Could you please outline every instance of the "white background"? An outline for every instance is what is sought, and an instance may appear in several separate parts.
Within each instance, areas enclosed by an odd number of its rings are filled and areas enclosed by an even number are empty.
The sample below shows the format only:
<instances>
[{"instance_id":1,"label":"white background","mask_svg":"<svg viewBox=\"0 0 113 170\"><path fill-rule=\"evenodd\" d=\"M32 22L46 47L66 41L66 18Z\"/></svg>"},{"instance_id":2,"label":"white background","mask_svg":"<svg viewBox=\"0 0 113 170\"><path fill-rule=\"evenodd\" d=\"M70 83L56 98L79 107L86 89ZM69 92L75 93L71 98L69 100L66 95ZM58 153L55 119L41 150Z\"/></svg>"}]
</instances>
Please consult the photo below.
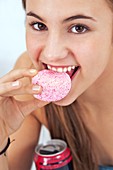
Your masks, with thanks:
<instances>
[{"instance_id":1,"label":"white background","mask_svg":"<svg viewBox=\"0 0 113 170\"><path fill-rule=\"evenodd\" d=\"M26 50L25 39L25 24L24 26L25 18L25 13L22 7L22 5L21 0L0 0L0 77L1 77L11 70L17 58ZM39 143L45 142L50 139L49 136L49 134L46 128L44 126L42 129ZM35 169L34 163L32 169L32 170L36 170Z\"/></svg>"},{"instance_id":2,"label":"white background","mask_svg":"<svg viewBox=\"0 0 113 170\"><path fill-rule=\"evenodd\" d=\"M0 0L0 77L7 73L10 69L11 70L17 58L22 52L26 50L25 39L25 25L24 27L25 16L24 9L23 11L21 0Z\"/></svg>"}]
</instances>

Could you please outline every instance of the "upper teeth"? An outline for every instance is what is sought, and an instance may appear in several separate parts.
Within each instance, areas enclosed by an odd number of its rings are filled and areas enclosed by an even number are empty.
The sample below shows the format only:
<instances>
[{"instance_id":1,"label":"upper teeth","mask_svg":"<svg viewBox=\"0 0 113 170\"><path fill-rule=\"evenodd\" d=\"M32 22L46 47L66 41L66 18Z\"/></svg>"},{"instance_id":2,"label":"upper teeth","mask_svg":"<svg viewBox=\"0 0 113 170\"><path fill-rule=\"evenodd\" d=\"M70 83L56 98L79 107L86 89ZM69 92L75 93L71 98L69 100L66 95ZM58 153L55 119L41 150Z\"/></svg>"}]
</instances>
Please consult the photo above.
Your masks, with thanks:
<instances>
[{"instance_id":1,"label":"upper teeth","mask_svg":"<svg viewBox=\"0 0 113 170\"><path fill-rule=\"evenodd\" d=\"M59 72L68 72L66 71L70 72L73 68L74 70L76 66L70 66L61 68L63 67L55 67L48 65L47 64L47 68L50 70L51 70Z\"/></svg>"}]
</instances>

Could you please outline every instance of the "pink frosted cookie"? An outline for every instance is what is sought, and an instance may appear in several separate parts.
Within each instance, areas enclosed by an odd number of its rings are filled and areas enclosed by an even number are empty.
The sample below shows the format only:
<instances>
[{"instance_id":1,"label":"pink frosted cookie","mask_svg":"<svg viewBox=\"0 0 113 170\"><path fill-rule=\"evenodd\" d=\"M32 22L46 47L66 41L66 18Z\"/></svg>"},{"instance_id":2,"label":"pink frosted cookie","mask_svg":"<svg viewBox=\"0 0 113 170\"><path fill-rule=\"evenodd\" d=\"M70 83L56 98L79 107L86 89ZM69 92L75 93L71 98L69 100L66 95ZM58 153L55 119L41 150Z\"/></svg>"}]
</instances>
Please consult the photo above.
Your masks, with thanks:
<instances>
[{"instance_id":1,"label":"pink frosted cookie","mask_svg":"<svg viewBox=\"0 0 113 170\"><path fill-rule=\"evenodd\" d=\"M71 86L71 80L68 74L63 72L63 73L56 72L51 70L41 70L43 71L39 71L39 72L34 78L33 76L32 82L33 84L37 84L41 86L42 86L42 92L43 93L34 95L34 97L41 100L50 102L53 101L57 101L62 99L69 93Z\"/></svg>"}]
</instances>

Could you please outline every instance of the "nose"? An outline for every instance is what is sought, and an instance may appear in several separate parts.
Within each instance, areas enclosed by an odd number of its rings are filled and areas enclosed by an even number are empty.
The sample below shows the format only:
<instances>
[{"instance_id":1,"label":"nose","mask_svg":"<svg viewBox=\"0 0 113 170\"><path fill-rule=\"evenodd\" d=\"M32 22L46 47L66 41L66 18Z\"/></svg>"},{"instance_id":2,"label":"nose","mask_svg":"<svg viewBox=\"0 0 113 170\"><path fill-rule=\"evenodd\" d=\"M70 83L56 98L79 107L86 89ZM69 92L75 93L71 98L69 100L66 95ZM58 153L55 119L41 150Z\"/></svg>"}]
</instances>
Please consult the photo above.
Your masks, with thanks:
<instances>
[{"instance_id":1,"label":"nose","mask_svg":"<svg viewBox=\"0 0 113 170\"><path fill-rule=\"evenodd\" d=\"M65 41L62 35L61 37L58 33L55 33L54 31L50 34L48 32L48 36L44 44L43 50L42 53L44 58L50 62L54 62L65 58L66 56L67 58L68 53L68 49L66 47Z\"/></svg>"}]
</instances>

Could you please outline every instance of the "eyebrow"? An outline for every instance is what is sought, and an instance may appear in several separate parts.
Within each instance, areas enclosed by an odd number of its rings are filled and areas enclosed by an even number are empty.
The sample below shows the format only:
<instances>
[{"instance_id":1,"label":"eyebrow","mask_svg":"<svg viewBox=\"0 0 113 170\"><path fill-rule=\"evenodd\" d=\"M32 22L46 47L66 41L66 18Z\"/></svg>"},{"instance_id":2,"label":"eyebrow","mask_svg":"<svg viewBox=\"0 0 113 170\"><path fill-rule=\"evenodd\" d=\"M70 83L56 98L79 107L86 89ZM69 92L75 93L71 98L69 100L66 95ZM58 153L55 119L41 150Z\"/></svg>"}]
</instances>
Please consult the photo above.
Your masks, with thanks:
<instances>
[{"instance_id":1,"label":"eyebrow","mask_svg":"<svg viewBox=\"0 0 113 170\"><path fill-rule=\"evenodd\" d=\"M97 21L92 17L81 14L77 15L75 15L65 19L64 21L63 19L63 22L67 22L77 19L87 19L95 21ZM30 16L31 16L36 18L44 22L44 21L40 16L36 14L31 11L29 12L25 15Z\"/></svg>"},{"instance_id":2,"label":"eyebrow","mask_svg":"<svg viewBox=\"0 0 113 170\"><path fill-rule=\"evenodd\" d=\"M31 16L36 18L44 22L44 21L40 16L36 14L31 11L29 12L25 15L30 16Z\"/></svg>"},{"instance_id":3,"label":"eyebrow","mask_svg":"<svg viewBox=\"0 0 113 170\"><path fill-rule=\"evenodd\" d=\"M63 21L64 22L73 21L71 20L80 19L89 19L95 21L97 21L92 17L81 14L77 15L75 15L68 18Z\"/></svg>"}]
</instances>

